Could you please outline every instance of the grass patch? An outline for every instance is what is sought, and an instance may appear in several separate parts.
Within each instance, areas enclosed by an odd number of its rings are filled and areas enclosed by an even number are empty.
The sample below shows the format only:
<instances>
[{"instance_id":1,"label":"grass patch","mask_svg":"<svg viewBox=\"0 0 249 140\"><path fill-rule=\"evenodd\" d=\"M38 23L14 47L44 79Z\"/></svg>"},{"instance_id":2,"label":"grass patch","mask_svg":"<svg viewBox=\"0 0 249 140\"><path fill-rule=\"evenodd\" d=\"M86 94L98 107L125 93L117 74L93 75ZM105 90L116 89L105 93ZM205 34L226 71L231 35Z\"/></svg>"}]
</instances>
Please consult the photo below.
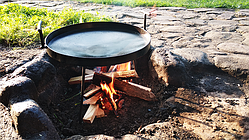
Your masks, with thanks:
<instances>
[{"instance_id":1,"label":"grass patch","mask_svg":"<svg viewBox=\"0 0 249 140\"><path fill-rule=\"evenodd\" d=\"M109 4L123 6L129 6L134 7L143 6L147 6L149 7L155 5L158 7L164 7L162 6L169 7L177 7L196 8L223 8L242 9L248 9L249 7L249 1L247 0L78 0L78 1L86 3L87 2L91 2L105 4Z\"/></svg>"},{"instance_id":2,"label":"grass patch","mask_svg":"<svg viewBox=\"0 0 249 140\"><path fill-rule=\"evenodd\" d=\"M42 20L43 22L43 33L46 37L48 34L56 29L69 25L74 24L86 22L103 21L111 21L111 18L106 17L97 15L98 16L88 13L83 12L85 11L77 11L70 9L65 9L61 11L57 12L49 11L46 9L30 8L11 3L4 6L0 6L0 43L10 47L19 46L25 47L35 43L39 41L39 35L36 29L39 21Z\"/></svg>"}]
</instances>

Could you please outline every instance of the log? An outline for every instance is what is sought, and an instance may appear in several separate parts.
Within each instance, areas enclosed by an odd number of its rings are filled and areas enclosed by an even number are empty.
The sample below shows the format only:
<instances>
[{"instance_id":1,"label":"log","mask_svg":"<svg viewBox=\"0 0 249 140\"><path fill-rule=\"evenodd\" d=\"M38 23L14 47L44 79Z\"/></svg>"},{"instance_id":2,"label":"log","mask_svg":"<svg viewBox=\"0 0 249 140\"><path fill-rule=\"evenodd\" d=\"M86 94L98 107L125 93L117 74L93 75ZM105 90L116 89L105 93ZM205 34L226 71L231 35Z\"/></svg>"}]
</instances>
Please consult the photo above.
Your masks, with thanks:
<instances>
[{"instance_id":1,"label":"log","mask_svg":"<svg viewBox=\"0 0 249 140\"><path fill-rule=\"evenodd\" d=\"M129 70L127 71L120 71L108 73L103 73L103 74L108 76L112 76L112 74L113 74L115 78L132 78L130 77L138 78L139 77L135 70Z\"/></svg>"},{"instance_id":2,"label":"log","mask_svg":"<svg viewBox=\"0 0 249 140\"><path fill-rule=\"evenodd\" d=\"M129 70L127 71L120 71L116 72L104 73L103 74L108 76L112 76L112 74L113 74L115 78L130 78L132 77L137 78L139 77L135 70ZM83 76L78 76L76 77L69 78L71 79L67 82L71 85L73 84L77 84L81 83L82 77ZM92 80L93 79L93 75L95 74L90 74L85 76L85 81L88 82Z\"/></svg>"},{"instance_id":3,"label":"log","mask_svg":"<svg viewBox=\"0 0 249 140\"><path fill-rule=\"evenodd\" d=\"M103 94L104 93L100 92L96 94L90 98L84 101L83 100L83 104L96 104L96 103L100 98L101 96L102 98Z\"/></svg>"},{"instance_id":4,"label":"log","mask_svg":"<svg viewBox=\"0 0 249 140\"><path fill-rule=\"evenodd\" d=\"M94 74L94 71L89 69L85 69L85 74L89 75Z\"/></svg>"},{"instance_id":5,"label":"log","mask_svg":"<svg viewBox=\"0 0 249 140\"><path fill-rule=\"evenodd\" d=\"M100 118L105 116L104 110L100 108L98 108L98 109L95 116L96 118Z\"/></svg>"},{"instance_id":6,"label":"log","mask_svg":"<svg viewBox=\"0 0 249 140\"><path fill-rule=\"evenodd\" d=\"M129 82L128 83L130 84L137 87L141 88L150 92L151 92L151 88L146 87L135 83Z\"/></svg>"},{"instance_id":7,"label":"log","mask_svg":"<svg viewBox=\"0 0 249 140\"><path fill-rule=\"evenodd\" d=\"M92 89L83 95L85 98L88 98L98 92L101 91L101 87L97 86L96 87Z\"/></svg>"},{"instance_id":8,"label":"log","mask_svg":"<svg viewBox=\"0 0 249 140\"><path fill-rule=\"evenodd\" d=\"M75 84L80 84L82 80L82 76L76 76L78 77L74 77L70 78L68 82L70 85ZM86 75L85 78L85 82L90 82L92 80L93 76L93 74L88 74L90 75Z\"/></svg>"},{"instance_id":9,"label":"log","mask_svg":"<svg viewBox=\"0 0 249 140\"><path fill-rule=\"evenodd\" d=\"M97 104L93 105L90 105L88 109L83 118L83 121L87 123L92 123L96 115L97 109L98 111L99 105Z\"/></svg>"},{"instance_id":10,"label":"log","mask_svg":"<svg viewBox=\"0 0 249 140\"><path fill-rule=\"evenodd\" d=\"M126 82L121 81L114 78L114 88L121 91L125 92L126 95L139 98L148 101L155 101L156 99L155 95L151 92L142 88L132 85ZM105 81L106 83L110 83L112 81L112 77L104 75L105 74L95 73L93 79L93 84L99 85L101 81Z\"/></svg>"}]
</instances>

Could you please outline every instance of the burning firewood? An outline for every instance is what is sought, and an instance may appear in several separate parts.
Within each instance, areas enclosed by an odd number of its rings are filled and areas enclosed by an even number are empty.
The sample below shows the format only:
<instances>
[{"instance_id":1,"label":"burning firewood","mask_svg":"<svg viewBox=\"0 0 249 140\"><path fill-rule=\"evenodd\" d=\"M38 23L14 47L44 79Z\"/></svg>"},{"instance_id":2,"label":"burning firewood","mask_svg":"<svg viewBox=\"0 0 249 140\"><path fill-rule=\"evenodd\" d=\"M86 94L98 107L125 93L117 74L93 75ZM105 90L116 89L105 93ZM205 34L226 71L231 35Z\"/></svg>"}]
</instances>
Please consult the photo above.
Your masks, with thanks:
<instances>
[{"instance_id":1,"label":"burning firewood","mask_svg":"<svg viewBox=\"0 0 249 140\"><path fill-rule=\"evenodd\" d=\"M100 118L105 116L105 113L103 109L99 108L98 109L95 116L96 118Z\"/></svg>"},{"instance_id":2,"label":"burning firewood","mask_svg":"<svg viewBox=\"0 0 249 140\"><path fill-rule=\"evenodd\" d=\"M128 70L126 71L120 71L107 73L103 73L103 74L108 76L112 76L112 74L113 74L115 78L138 78L138 75L135 70ZM77 77L73 77L67 82L70 84L77 84L81 83L82 77L83 76L79 76ZM93 78L93 74L90 74L85 76L85 81L88 82L86 81L91 81Z\"/></svg>"},{"instance_id":3,"label":"burning firewood","mask_svg":"<svg viewBox=\"0 0 249 140\"><path fill-rule=\"evenodd\" d=\"M137 87L145 90L151 92L151 88L146 87L141 85L130 82L127 82L130 84Z\"/></svg>"},{"instance_id":4,"label":"burning firewood","mask_svg":"<svg viewBox=\"0 0 249 140\"><path fill-rule=\"evenodd\" d=\"M101 91L101 87L97 86L96 87L92 89L83 95L85 98L88 98L98 92Z\"/></svg>"},{"instance_id":5,"label":"burning firewood","mask_svg":"<svg viewBox=\"0 0 249 140\"><path fill-rule=\"evenodd\" d=\"M102 98L103 94L104 93L100 92L96 94L92 97L84 101L83 104L96 104L96 103L100 98L101 96Z\"/></svg>"},{"instance_id":6,"label":"burning firewood","mask_svg":"<svg viewBox=\"0 0 249 140\"><path fill-rule=\"evenodd\" d=\"M93 105L90 105L88 109L83 118L83 121L87 123L92 123L94 119L99 108L99 105L97 104Z\"/></svg>"},{"instance_id":7,"label":"burning firewood","mask_svg":"<svg viewBox=\"0 0 249 140\"><path fill-rule=\"evenodd\" d=\"M147 101L155 101L156 99L155 95L151 92L142 88L141 88L137 86L132 85L132 84L115 79L114 80L114 85L115 89L117 89L125 92L126 95L134 97L139 97L137 98L143 99ZM112 77L104 75L105 74L95 73L94 72L93 83L94 84L98 85L102 82L100 81L106 81L106 83L110 83L112 81Z\"/></svg>"}]
</instances>

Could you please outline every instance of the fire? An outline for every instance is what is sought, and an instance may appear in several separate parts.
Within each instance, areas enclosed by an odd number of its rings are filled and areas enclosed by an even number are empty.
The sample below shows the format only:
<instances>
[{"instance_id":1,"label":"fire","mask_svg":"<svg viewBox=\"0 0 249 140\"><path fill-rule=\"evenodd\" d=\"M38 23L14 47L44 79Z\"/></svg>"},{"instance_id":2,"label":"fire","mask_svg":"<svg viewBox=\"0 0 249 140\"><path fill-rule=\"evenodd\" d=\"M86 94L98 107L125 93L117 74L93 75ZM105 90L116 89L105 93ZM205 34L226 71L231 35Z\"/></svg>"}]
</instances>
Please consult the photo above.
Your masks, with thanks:
<instances>
[{"instance_id":1,"label":"fire","mask_svg":"<svg viewBox=\"0 0 249 140\"><path fill-rule=\"evenodd\" d=\"M131 70L131 61L130 61L126 63L124 63L117 65L117 71L126 71Z\"/></svg>"},{"instance_id":2,"label":"fire","mask_svg":"<svg viewBox=\"0 0 249 140\"><path fill-rule=\"evenodd\" d=\"M117 94L114 88L114 76L112 73L112 81L108 84L104 83L106 82L101 82L100 84L103 92L104 91L106 94L107 98L109 101L111 105L113 110L116 111L117 109L117 105L115 101L114 96L115 95L119 96L119 94ZM109 71L113 72L114 70L117 71L126 71L131 70L131 61L129 62L120 64L113 66L110 67ZM105 72L107 67L98 67L99 71L100 70L99 72ZM105 107L104 100L103 98L101 103L104 110Z\"/></svg>"},{"instance_id":3,"label":"fire","mask_svg":"<svg viewBox=\"0 0 249 140\"><path fill-rule=\"evenodd\" d=\"M100 84L102 89L106 94L108 96L109 96L110 99L113 106L114 106L114 110L117 110L117 106L114 99L113 95L119 95L115 92L114 85L114 76L112 76L112 80L109 84L108 86L106 83L101 82Z\"/></svg>"}]
</instances>

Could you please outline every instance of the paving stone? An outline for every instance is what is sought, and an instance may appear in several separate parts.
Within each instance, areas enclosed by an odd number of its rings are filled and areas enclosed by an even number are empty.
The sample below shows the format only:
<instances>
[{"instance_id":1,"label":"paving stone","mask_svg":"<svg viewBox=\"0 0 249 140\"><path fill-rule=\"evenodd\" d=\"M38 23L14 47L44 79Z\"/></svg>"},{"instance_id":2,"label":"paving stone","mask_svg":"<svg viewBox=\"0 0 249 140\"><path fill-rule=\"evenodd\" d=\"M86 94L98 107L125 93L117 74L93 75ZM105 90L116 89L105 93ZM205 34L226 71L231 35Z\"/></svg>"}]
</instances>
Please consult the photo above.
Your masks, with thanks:
<instances>
[{"instance_id":1,"label":"paving stone","mask_svg":"<svg viewBox=\"0 0 249 140\"><path fill-rule=\"evenodd\" d=\"M230 55L226 56L217 56L214 58L215 62L215 66L216 66L226 72L235 77L242 78L246 80L248 80L249 78L248 74L249 72L249 56L247 55Z\"/></svg>"},{"instance_id":2,"label":"paving stone","mask_svg":"<svg viewBox=\"0 0 249 140\"><path fill-rule=\"evenodd\" d=\"M212 8L196 8L192 10L195 12L200 13L204 13L205 11L205 13L209 11L214 11L216 9Z\"/></svg>"},{"instance_id":3,"label":"paving stone","mask_svg":"<svg viewBox=\"0 0 249 140\"><path fill-rule=\"evenodd\" d=\"M209 31L211 32L207 32L205 35L206 38L212 39L212 41L218 43L218 44L225 41L228 42L233 42L238 43L242 41L243 41L242 35L239 33L229 32L225 32Z\"/></svg>"},{"instance_id":4,"label":"paving stone","mask_svg":"<svg viewBox=\"0 0 249 140\"><path fill-rule=\"evenodd\" d=\"M238 28L236 30L237 32L242 33L249 33L249 26L238 26Z\"/></svg>"},{"instance_id":5,"label":"paving stone","mask_svg":"<svg viewBox=\"0 0 249 140\"><path fill-rule=\"evenodd\" d=\"M186 25L187 24L193 26L203 26L207 24L208 23L204 20L200 19L189 19L184 21Z\"/></svg>"},{"instance_id":6,"label":"paving stone","mask_svg":"<svg viewBox=\"0 0 249 140\"><path fill-rule=\"evenodd\" d=\"M229 20L211 20L207 22L209 23L207 24L214 26L230 25L238 25L238 22L237 21Z\"/></svg>"},{"instance_id":7,"label":"paving stone","mask_svg":"<svg viewBox=\"0 0 249 140\"><path fill-rule=\"evenodd\" d=\"M190 70L195 67L198 66L198 67L202 67L204 65L211 65L211 64L208 59L207 56L207 54L199 50L191 48L183 48L181 49L175 49L171 50L171 52L179 56L182 61L185 65L186 66L188 67L188 70Z\"/></svg>"},{"instance_id":8,"label":"paving stone","mask_svg":"<svg viewBox=\"0 0 249 140\"><path fill-rule=\"evenodd\" d=\"M229 12L230 13L226 12L225 13L221 13L223 14L217 16L217 20L230 20L234 17L234 13L232 12L233 13Z\"/></svg>"},{"instance_id":9,"label":"paving stone","mask_svg":"<svg viewBox=\"0 0 249 140\"><path fill-rule=\"evenodd\" d=\"M218 49L221 51L227 52L229 53L240 54L249 55L249 47L248 45L244 45L237 43L222 43L218 45L217 48Z\"/></svg>"},{"instance_id":10,"label":"paving stone","mask_svg":"<svg viewBox=\"0 0 249 140\"><path fill-rule=\"evenodd\" d=\"M245 21L241 20L243 21L239 21L239 25L242 26L249 26L249 21Z\"/></svg>"},{"instance_id":11,"label":"paving stone","mask_svg":"<svg viewBox=\"0 0 249 140\"><path fill-rule=\"evenodd\" d=\"M158 16L154 19L161 21L181 21L181 19L180 18L176 18L172 16Z\"/></svg>"}]
</instances>

